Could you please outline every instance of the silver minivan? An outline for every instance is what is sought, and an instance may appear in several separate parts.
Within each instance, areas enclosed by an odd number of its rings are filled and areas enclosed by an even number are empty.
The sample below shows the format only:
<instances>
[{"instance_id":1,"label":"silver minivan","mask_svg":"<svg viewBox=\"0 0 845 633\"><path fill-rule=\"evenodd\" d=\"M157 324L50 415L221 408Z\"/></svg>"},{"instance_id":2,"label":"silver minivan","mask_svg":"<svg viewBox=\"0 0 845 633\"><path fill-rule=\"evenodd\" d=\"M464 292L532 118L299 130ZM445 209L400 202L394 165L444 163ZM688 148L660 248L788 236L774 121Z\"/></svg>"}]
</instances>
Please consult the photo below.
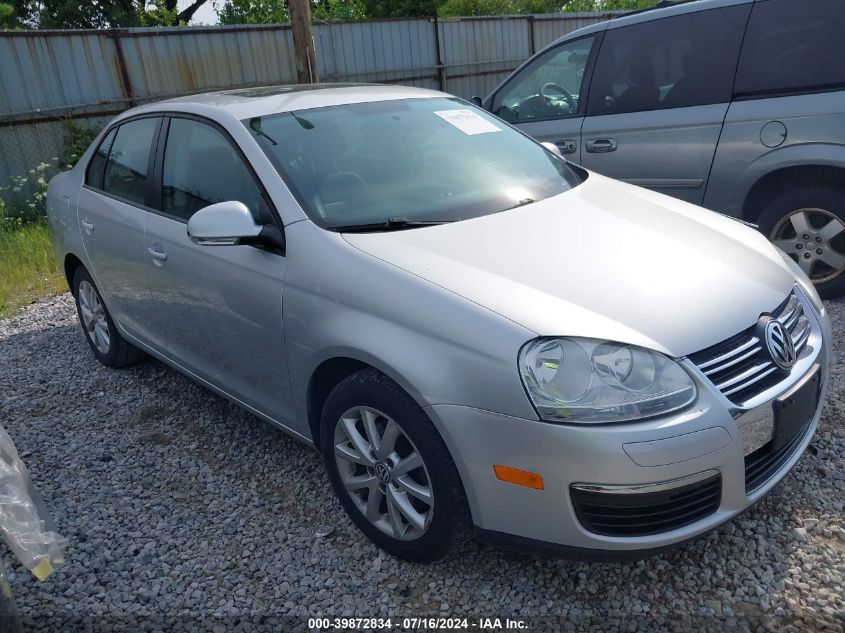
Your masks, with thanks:
<instances>
[{"instance_id":1,"label":"silver minivan","mask_svg":"<svg viewBox=\"0 0 845 633\"><path fill-rule=\"evenodd\" d=\"M753 223L805 270L824 297L845 293L845 103L845 4L839 0L700 0L626 15L570 33L533 56L484 100L483 107L541 141L555 143L569 160L602 174L664 193Z\"/></svg>"}]
</instances>

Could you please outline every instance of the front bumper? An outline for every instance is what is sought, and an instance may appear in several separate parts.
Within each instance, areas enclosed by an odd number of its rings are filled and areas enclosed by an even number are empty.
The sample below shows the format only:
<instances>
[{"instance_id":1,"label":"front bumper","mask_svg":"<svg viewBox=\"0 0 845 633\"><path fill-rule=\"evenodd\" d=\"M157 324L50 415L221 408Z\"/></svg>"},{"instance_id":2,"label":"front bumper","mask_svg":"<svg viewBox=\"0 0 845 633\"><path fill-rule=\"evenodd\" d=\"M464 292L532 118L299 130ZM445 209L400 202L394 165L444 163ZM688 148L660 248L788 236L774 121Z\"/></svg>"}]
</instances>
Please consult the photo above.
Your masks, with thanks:
<instances>
[{"instance_id":1,"label":"front bumper","mask_svg":"<svg viewBox=\"0 0 845 633\"><path fill-rule=\"evenodd\" d=\"M811 440L819 422L830 371L831 343L830 325L826 315L813 312L820 331L812 361L821 368L821 388L818 406L796 439L763 479L747 490L745 457L748 452L748 427L758 413L771 408L771 401L803 379L809 370L793 376L765 403L756 402L754 410L739 412L701 375L694 376L700 394L694 406L678 414L632 424L593 426L567 426L506 416L477 409L451 405L432 405L426 408L449 448L461 476L476 527L481 533L498 538L508 534L517 544L544 545L554 550L579 553L592 551L600 557L645 554L694 538L743 512L776 485L796 463ZM587 529L577 516L572 487L584 483L606 486L658 488L705 474L719 474L721 494L713 511L687 525L643 536L612 536ZM543 491L502 482L494 476L494 463L540 474L545 482Z\"/></svg>"}]
</instances>

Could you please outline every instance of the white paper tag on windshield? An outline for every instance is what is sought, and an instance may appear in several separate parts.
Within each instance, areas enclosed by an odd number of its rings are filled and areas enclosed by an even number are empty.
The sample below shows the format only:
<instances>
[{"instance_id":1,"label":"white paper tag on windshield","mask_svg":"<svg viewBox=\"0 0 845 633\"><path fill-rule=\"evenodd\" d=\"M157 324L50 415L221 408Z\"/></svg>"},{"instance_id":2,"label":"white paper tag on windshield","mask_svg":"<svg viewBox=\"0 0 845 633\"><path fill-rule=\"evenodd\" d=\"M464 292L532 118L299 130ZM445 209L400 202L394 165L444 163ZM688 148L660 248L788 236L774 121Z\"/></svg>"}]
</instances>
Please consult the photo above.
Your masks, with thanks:
<instances>
[{"instance_id":1,"label":"white paper tag on windshield","mask_svg":"<svg viewBox=\"0 0 845 633\"><path fill-rule=\"evenodd\" d=\"M434 111L436 115L468 135L474 135L501 131L501 128L486 120L469 109L456 109L458 110Z\"/></svg>"}]
</instances>

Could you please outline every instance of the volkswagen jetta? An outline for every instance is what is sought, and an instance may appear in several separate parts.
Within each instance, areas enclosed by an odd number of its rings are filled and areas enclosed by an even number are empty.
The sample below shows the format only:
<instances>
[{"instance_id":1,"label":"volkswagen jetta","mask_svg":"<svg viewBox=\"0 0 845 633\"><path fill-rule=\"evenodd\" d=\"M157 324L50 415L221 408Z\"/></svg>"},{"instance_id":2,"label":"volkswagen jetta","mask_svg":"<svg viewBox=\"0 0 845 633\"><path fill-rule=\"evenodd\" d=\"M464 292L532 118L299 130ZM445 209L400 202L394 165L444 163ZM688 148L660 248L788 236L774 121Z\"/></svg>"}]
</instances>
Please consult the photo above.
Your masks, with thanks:
<instances>
[{"instance_id":1,"label":"volkswagen jetta","mask_svg":"<svg viewBox=\"0 0 845 633\"><path fill-rule=\"evenodd\" d=\"M584 170L482 110L442 93L405 87L344 85L313 87L273 87L190 96L131 109L110 122L74 168L50 181L48 203L53 238L93 354L105 365L119 368L150 354L320 450L340 503L358 527L389 553L415 561L440 558L470 532L507 545L550 548L568 555L635 556L695 537L740 513L772 488L795 465L817 426L829 372L830 330L824 307L802 270L754 229L726 216Z\"/></svg>"}]
</instances>

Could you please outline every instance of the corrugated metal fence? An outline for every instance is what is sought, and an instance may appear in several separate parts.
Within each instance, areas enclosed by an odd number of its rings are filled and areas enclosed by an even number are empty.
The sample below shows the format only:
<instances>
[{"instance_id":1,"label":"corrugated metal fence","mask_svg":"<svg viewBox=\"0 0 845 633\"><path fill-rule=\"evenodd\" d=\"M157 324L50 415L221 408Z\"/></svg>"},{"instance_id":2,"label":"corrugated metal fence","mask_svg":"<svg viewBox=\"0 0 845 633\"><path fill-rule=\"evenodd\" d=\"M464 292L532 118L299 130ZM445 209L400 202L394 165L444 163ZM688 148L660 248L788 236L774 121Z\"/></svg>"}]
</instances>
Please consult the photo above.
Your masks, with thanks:
<instances>
[{"instance_id":1,"label":"corrugated metal fence","mask_svg":"<svg viewBox=\"0 0 845 633\"><path fill-rule=\"evenodd\" d=\"M61 153L66 137L65 121L72 119L96 129L117 113L136 104L195 92L238 87L296 82L292 35L288 25L191 27L89 31L0 32L0 187L8 184L10 178ZM484 96L524 59L562 35L611 16L598 13L443 19L402 19L314 24L320 80L399 83L441 89L462 97Z\"/></svg>"}]
</instances>

